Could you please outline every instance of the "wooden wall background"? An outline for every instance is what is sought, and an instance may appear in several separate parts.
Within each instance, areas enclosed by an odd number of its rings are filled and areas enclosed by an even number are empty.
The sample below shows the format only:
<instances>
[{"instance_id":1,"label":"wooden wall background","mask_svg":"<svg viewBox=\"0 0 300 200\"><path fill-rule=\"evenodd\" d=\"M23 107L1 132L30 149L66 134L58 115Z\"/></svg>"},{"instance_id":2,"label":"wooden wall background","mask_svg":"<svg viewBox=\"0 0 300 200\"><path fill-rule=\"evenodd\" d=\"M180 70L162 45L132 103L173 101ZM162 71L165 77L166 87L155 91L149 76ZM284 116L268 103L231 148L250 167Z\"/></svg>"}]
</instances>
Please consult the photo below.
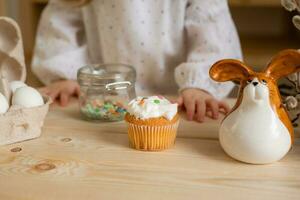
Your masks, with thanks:
<instances>
[{"instance_id":1,"label":"wooden wall background","mask_svg":"<svg viewBox=\"0 0 300 200\"><path fill-rule=\"evenodd\" d=\"M5 2L6 4L5 0L0 0L0 16L6 15L6 13L5 10L6 12L5 6L6 8Z\"/></svg>"}]
</instances>

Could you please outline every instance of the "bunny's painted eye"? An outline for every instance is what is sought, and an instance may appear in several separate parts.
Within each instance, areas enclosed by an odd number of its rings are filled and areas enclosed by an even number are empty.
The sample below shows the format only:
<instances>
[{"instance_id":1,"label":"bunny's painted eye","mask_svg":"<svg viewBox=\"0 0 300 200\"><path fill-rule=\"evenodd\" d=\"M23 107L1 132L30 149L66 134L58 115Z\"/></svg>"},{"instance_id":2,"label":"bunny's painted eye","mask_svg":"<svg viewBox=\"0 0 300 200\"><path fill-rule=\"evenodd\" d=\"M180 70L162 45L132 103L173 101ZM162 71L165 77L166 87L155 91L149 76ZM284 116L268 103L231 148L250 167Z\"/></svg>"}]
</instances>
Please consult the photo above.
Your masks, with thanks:
<instances>
[{"instance_id":1,"label":"bunny's painted eye","mask_svg":"<svg viewBox=\"0 0 300 200\"><path fill-rule=\"evenodd\" d=\"M262 78L262 82L265 86L267 83L267 81L263 79Z\"/></svg>"},{"instance_id":2,"label":"bunny's painted eye","mask_svg":"<svg viewBox=\"0 0 300 200\"><path fill-rule=\"evenodd\" d=\"M252 81L253 80L249 79L248 78L247 83L251 83Z\"/></svg>"}]
</instances>

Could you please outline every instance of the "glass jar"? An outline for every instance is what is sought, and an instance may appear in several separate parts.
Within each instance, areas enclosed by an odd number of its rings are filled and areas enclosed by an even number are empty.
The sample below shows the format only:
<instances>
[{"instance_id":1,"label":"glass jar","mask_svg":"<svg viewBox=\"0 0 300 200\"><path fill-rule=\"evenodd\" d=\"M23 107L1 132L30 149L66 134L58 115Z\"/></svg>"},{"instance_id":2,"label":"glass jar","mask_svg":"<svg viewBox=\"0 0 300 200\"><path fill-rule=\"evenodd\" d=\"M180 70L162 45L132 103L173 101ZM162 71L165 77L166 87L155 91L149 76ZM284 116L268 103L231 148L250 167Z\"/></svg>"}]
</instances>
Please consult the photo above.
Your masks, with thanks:
<instances>
[{"instance_id":1,"label":"glass jar","mask_svg":"<svg viewBox=\"0 0 300 200\"><path fill-rule=\"evenodd\" d=\"M95 64L83 67L78 70L77 77L80 88L79 104L81 113L84 119L88 120L97 121L118 121L123 120L125 115L128 102L136 97L135 88L136 73L134 68L131 66L123 64Z\"/></svg>"}]
</instances>

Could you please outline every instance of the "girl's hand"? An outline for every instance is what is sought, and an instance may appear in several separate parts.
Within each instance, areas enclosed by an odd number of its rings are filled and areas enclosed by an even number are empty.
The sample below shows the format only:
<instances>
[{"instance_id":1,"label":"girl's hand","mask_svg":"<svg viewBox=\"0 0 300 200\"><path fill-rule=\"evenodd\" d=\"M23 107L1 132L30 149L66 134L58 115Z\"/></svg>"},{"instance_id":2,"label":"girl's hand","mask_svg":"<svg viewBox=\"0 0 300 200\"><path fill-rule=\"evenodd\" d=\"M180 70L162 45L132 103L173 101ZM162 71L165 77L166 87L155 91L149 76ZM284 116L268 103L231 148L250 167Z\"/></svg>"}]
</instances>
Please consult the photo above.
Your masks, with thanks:
<instances>
[{"instance_id":1,"label":"girl's hand","mask_svg":"<svg viewBox=\"0 0 300 200\"><path fill-rule=\"evenodd\" d=\"M66 106L69 102L70 97L75 96L79 97L79 90L80 92L79 85L76 81L69 80L65 80L63 81L58 81L51 84L47 86L40 88L39 91L43 94L47 95L51 97L53 101L57 101L59 102L61 106Z\"/></svg>"},{"instance_id":2,"label":"girl's hand","mask_svg":"<svg viewBox=\"0 0 300 200\"><path fill-rule=\"evenodd\" d=\"M188 120L192 120L194 119L199 122L203 122L205 117L206 116L207 116L213 119L218 119L219 117L219 113L222 109L224 113L228 113L230 110L229 106L224 102L216 100L213 96L206 92L202 90L193 88L187 88L189 89L185 89L181 92L181 96L177 99L177 103L186 110Z\"/></svg>"}]
</instances>

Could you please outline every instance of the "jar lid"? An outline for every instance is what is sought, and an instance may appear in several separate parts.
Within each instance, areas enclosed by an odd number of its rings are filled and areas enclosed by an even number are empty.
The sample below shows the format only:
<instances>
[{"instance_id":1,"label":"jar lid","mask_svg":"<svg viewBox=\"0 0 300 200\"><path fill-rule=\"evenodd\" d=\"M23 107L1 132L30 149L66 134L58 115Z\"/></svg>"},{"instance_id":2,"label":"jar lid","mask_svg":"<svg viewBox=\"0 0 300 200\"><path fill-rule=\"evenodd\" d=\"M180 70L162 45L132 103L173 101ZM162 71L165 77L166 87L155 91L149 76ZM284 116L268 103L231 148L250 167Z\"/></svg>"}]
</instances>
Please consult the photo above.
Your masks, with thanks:
<instances>
[{"instance_id":1,"label":"jar lid","mask_svg":"<svg viewBox=\"0 0 300 200\"><path fill-rule=\"evenodd\" d=\"M81 86L101 86L105 87L108 84L119 82L127 81L131 83L135 83L136 77L136 72L134 68L132 66L124 64L119 64L115 63L117 64L94 64L88 65L83 67L78 70L77 77L78 81Z\"/></svg>"}]
</instances>

